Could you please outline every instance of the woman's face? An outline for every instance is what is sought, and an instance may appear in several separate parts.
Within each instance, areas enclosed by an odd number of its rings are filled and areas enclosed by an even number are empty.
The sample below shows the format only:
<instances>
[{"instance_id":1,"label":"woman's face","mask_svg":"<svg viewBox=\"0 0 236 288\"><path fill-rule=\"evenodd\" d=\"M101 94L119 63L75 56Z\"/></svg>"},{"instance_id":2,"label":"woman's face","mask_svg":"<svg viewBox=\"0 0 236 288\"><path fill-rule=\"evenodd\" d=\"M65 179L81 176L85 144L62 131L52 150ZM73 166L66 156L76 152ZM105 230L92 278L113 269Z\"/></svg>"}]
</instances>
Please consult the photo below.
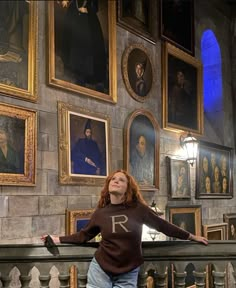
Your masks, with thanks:
<instances>
[{"instance_id":1,"label":"woman's face","mask_svg":"<svg viewBox=\"0 0 236 288\"><path fill-rule=\"evenodd\" d=\"M216 166L214 171L215 181L219 181L219 168Z\"/></svg>"},{"instance_id":2,"label":"woman's face","mask_svg":"<svg viewBox=\"0 0 236 288\"><path fill-rule=\"evenodd\" d=\"M227 179L225 178L223 178L222 185L223 191L227 191Z\"/></svg>"},{"instance_id":3,"label":"woman's face","mask_svg":"<svg viewBox=\"0 0 236 288\"><path fill-rule=\"evenodd\" d=\"M235 228L233 224L232 223L230 227L231 229L231 235L234 235L235 233Z\"/></svg>"},{"instance_id":4,"label":"woman's face","mask_svg":"<svg viewBox=\"0 0 236 288\"><path fill-rule=\"evenodd\" d=\"M141 78L142 77L144 73L144 69L142 64L140 63L139 62L136 66L135 70L136 72L137 78Z\"/></svg>"},{"instance_id":5,"label":"woman's face","mask_svg":"<svg viewBox=\"0 0 236 288\"><path fill-rule=\"evenodd\" d=\"M203 169L205 173L208 173L208 160L205 156L203 159Z\"/></svg>"},{"instance_id":6,"label":"woman's face","mask_svg":"<svg viewBox=\"0 0 236 288\"><path fill-rule=\"evenodd\" d=\"M6 143L7 141L7 136L5 131L0 129L0 143Z\"/></svg>"},{"instance_id":7,"label":"woman's face","mask_svg":"<svg viewBox=\"0 0 236 288\"><path fill-rule=\"evenodd\" d=\"M108 190L109 188L109 193L119 194L121 196L125 194L127 190L128 184L128 180L125 174L121 172L118 172L114 174L109 183Z\"/></svg>"},{"instance_id":8,"label":"woman's face","mask_svg":"<svg viewBox=\"0 0 236 288\"><path fill-rule=\"evenodd\" d=\"M210 191L211 186L210 179L209 177L206 177L205 181L206 191Z\"/></svg>"}]
</instances>

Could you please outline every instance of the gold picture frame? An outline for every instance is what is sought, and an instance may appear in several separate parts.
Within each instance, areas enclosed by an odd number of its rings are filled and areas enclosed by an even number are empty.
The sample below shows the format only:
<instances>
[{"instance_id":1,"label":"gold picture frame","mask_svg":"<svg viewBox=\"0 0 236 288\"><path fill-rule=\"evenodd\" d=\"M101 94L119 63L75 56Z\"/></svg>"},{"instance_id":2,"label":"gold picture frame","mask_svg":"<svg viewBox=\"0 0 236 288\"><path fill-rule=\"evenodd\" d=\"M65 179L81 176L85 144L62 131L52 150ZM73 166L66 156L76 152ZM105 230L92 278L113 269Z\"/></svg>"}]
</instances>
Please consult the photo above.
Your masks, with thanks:
<instances>
[{"instance_id":1,"label":"gold picture frame","mask_svg":"<svg viewBox=\"0 0 236 288\"><path fill-rule=\"evenodd\" d=\"M65 220L66 226L66 235L70 235L79 232L79 230L87 224L92 215L94 211L94 209L74 210L66 209L66 216ZM76 266L72 265L70 269L70 288L78 288L77 277L77 270Z\"/></svg>"},{"instance_id":2,"label":"gold picture frame","mask_svg":"<svg viewBox=\"0 0 236 288\"><path fill-rule=\"evenodd\" d=\"M52 86L99 99L113 103L117 103L117 75L116 52L116 2L112 1L98 0L98 7L83 7L87 12L81 12L81 7L77 7L77 2L73 0L68 7L62 4L62 1L48 1L48 26L49 24L48 35L49 50L48 57L48 83ZM82 21L86 15L89 9L97 9L88 20L93 21L93 29L86 31L90 27L86 21ZM78 16L82 13L83 18ZM82 20L80 24L76 21ZM81 25L86 26L81 29ZM89 38L89 33L93 34Z\"/></svg>"},{"instance_id":3,"label":"gold picture frame","mask_svg":"<svg viewBox=\"0 0 236 288\"><path fill-rule=\"evenodd\" d=\"M166 42L163 44L163 60L162 64L163 70L162 76L163 98L163 125L164 129L177 132L188 131L199 135L203 135L203 107L202 70L202 66L200 61L172 45Z\"/></svg>"},{"instance_id":4,"label":"gold picture frame","mask_svg":"<svg viewBox=\"0 0 236 288\"><path fill-rule=\"evenodd\" d=\"M228 223L219 223L215 224L203 225L203 236L207 238L209 240L228 240Z\"/></svg>"},{"instance_id":5,"label":"gold picture frame","mask_svg":"<svg viewBox=\"0 0 236 288\"><path fill-rule=\"evenodd\" d=\"M157 18L157 1L148 0L142 2L141 9L140 8L140 2L137 0L128 1L126 0L118 0L117 3L118 7L117 8L117 24L123 28L150 42L155 44L157 40L157 22L152 20Z\"/></svg>"},{"instance_id":6,"label":"gold picture frame","mask_svg":"<svg viewBox=\"0 0 236 288\"><path fill-rule=\"evenodd\" d=\"M124 168L135 178L139 185L141 190L152 191L159 189L159 165L160 143L160 128L158 123L155 118L150 111L143 109L137 109L129 115L126 121L124 129ZM145 151L140 151L145 149ZM140 149L142 145L142 149Z\"/></svg>"},{"instance_id":7,"label":"gold picture frame","mask_svg":"<svg viewBox=\"0 0 236 288\"><path fill-rule=\"evenodd\" d=\"M191 197L190 173L190 169L189 164L186 160L174 158L172 157L166 156L167 167L168 173L168 184L169 196L170 200L177 200L190 199Z\"/></svg>"},{"instance_id":8,"label":"gold picture frame","mask_svg":"<svg viewBox=\"0 0 236 288\"><path fill-rule=\"evenodd\" d=\"M223 214L223 221L228 224L228 240L234 240L235 242L236 238L236 213L226 213L228 214Z\"/></svg>"},{"instance_id":9,"label":"gold picture frame","mask_svg":"<svg viewBox=\"0 0 236 288\"><path fill-rule=\"evenodd\" d=\"M0 78L0 92L9 96L29 101L36 102L38 95L38 88L37 84L38 78L38 68L37 64L38 44L38 5L37 1L10 1L0 1L0 7L1 11L5 11L4 16L1 23L6 23L1 28L2 33L0 60L1 65Z\"/></svg>"},{"instance_id":10,"label":"gold picture frame","mask_svg":"<svg viewBox=\"0 0 236 288\"><path fill-rule=\"evenodd\" d=\"M194 206L177 207L173 207L169 206L168 208L169 212L169 219L170 223L172 223L195 235L201 236L202 235L201 226L202 228L201 221L202 223L201 214L201 206L199 205L192 205Z\"/></svg>"},{"instance_id":11,"label":"gold picture frame","mask_svg":"<svg viewBox=\"0 0 236 288\"><path fill-rule=\"evenodd\" d=\"M153 82L153 69L151 59L147 50L142 44L132 44L126 48L123 54L122 59L122 74L124 82L128 92L132 98L139 102L145 102L149 97Z\"/></svg>"},{"instance_id":12,"label":"gold picture frame","mask_svg":"<svg viewBox=\"0 0 236 288\"><path fill-rule=\"evenodd\" d=\"M36 183L36 141L37 129L36 120L37 112L33 110L22 108L24 107L15 106L3 103L0 103L0 134L1 138L0 149L0 185L25 186L34 186Z\"/></svg>"},{"instance_id":13,"label":"gold picture frame","mask_svg":"<svg viewBox=\"0 0 236 288\"><path fill-rule=\"evenodd\" d=\"M90 209L74 210L66 209L66 235L70 235L79 232L80 229L85 226L91 217L94 211L94 209Z\"/></svg>"},{"instance_id":14,"label":"gold picture frame","mask_svg":"<svg viewBox=\"0 0 236 288\"><path fill-rule=\"evenodd\" d=\"M196 198L198 199L202 198L209 199L229 199L233 197L233 174L234 152L233 148L203 141L199 141L199 145L197 158L196 173Z\"/></svg>"},{"instance_id":15,"label":"gold picture frame","mask_svg":"<svg viewBox=\"0 0 236 288\"><path fill-rule=\"evenodd\" d=\"M90 185L103 186L105 179L111 172L111 158L110 121L109 117L103 114L97 113L66 103L58 102L58 117L59 139L59 180L60 184L69 184ZM89 128L92 132L92 136L88 144L86 141L85 131Z\"/></svg>"}]
</instances>

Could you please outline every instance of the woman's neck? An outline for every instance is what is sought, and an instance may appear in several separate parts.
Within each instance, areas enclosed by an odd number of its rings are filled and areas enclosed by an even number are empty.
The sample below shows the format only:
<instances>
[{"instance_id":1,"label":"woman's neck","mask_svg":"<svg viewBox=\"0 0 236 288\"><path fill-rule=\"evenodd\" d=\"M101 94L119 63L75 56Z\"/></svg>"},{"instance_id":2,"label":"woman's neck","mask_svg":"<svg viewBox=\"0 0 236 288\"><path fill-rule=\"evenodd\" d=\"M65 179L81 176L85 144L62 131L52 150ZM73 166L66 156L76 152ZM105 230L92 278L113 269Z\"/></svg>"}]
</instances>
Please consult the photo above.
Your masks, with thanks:
<instances>
[{"instance_id":1,"label":"woman's neck","mask_svg":"<svg viewBox=\"0 0 236 288\"><path fill-rule=\"evenodd\" d=\"M111 204L119 204L123 203L124 199L123 200L123 195L110 193L110 198Z\"/></svg>"}]
</instances>

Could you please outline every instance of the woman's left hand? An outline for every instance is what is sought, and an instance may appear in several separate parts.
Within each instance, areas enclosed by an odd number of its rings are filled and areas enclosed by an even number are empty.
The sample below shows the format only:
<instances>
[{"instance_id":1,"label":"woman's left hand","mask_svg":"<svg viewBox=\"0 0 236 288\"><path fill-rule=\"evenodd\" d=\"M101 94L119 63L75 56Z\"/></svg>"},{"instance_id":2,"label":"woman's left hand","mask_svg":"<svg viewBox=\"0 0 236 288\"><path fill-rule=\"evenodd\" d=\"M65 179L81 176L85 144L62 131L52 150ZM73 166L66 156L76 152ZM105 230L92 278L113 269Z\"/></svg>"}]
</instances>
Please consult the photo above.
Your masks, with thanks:
<instances>
[{"instance_id":1,"label":"woman's left hand","mask_svg":"<svg viewBox=\"0 0 236 288\"><path fill-rule=\"evenodd\" d=\"M204 237L191 234L190 235L189 240L202 243L206 245L208 245L208 239Z\"/></svg>"}]
</instances>

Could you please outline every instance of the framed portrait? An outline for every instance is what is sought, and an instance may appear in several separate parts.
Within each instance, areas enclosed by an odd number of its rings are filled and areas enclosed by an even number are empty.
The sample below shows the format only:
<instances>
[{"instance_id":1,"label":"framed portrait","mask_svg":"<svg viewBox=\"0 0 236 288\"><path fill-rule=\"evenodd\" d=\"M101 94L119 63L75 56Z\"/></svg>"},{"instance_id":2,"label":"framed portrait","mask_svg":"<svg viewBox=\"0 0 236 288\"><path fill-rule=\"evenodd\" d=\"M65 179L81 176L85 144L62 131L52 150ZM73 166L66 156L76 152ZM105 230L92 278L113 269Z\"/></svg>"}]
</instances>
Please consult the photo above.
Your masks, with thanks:
<instances>
[{"instance_id":1,"label":"framed portrait","mask_svg":"<svg viewBox=\"0 0 236 288\"><path fill-rule=\"evenodd\" d=\"M209 240L228 240L228 224L226 223L219 223L217 224L203 225L203 236L207 238Z\"/></svg>"},{"instance_id":2,"label":"framed portrait","mask_svg":"<svg viewBox=\"0 0 236 288\"><path fill-rule=\"evenodd\" d=\"M49 85L70 91L113 103L117 102L117 76L116 53L116 1L97 0L81 1L75 0L69 1L48 1L48 15L49 59L48 57L49 73L48 79Z\"/></svg>"},{"instance_id":3,"label":"framed portrait","mask_svg":"<svg viewBox=\"0 0 236 288\"><path fill-rule=\"evenodd\" d=\"M153 70L151 62L150 57L146 48L141 44L134 44L127 47L124 52L122 58L122 74L124 82L128 92L134 100L141 102L145 102L148 98L152 86L153 80Z\"/></svg>"},{"instance_id":4,"label":"framed portrait","mask_svg":"<svg viewBox=\"0 0 236 288\"><path fill-rule=\"evenodd\" d=\"M0 56L1 69L0 72L0 92L7 95L21 99L35 102L37 99L37 60L36 62L38 46L37 48L38 22L38 5L37 1L0 1L1 21L0 27L1 31Z\"/></svg>"},{"instance_id":5,"label":"framed portrait","mask_svg":"<svg viewBox=\"0 0 236 288\"><path fill-rule=\"evenodd\" d=\"M223 146L216 144L200 141L197 159L197 166L196 173L197 171L196 184L196 198L232 198L233 196L233 149L228 147Z\"/></svg>"},{"instance_id":6,"label":"framed portrait","mask_svg":"<svg viewBox=\"0 0 236 288\"><path fill-rule=\"evenodd\" d=\"M201 206L199 205L190 205L192 206L177 207L173 207L171 206L167 207L169 211L169 219L170 223L172 223L184 229L193 234L201 236L202 235L201 228L202 227L201 222Z\"/></svg>"},{"instance_id":7,"label":"framed portrait","mask_svg":"<svg viewBox=\"0 0 236 288\"><path fill-rule=\"evenodd\" d=\"M111 166L111 154L110 149L111 145L110 140L110 121L108 117L91 111L62 102L58 102L58 115L59 137L59 182L62 184L98 185L103 185L106 178L110 172Z\"/></svg>"},{"instance_id":8,"label":"framed portrait","mask_svg":"<svg viewBox=\"0 0 236 288\"><path fill-rule=\"evenodd\" d=\"M167 156L166 158L168 173L168 182L169 198L174 200L183 199L187 199L191 198L190 176L190 170L188 162L184 160L171 158Z\"/></svg>"},{"instance_id":9,"label":"framed portrait","mask_svg":"<svg viewBox=\"0 0 236 288\"><path fill-rule=\"evenodd\" d=\"M135 0L118 0L117 19L117 24L123 28L150 42L154 44L157 38L157 22L152 19L157 19L157 2L150 0L145 1Z\"/></svg>"},{"instance_id":10,"label":"framed portrait","mask_svg":"<svg viewBox=\"0 0 236 288\"><path fill-rule=\"evenodd\" d=\"M176 132L187 131L200 135L203 134L203 116L202 93L203 95L202 86L202 66L200 61L186 53L166 42L163 48L163 71L162 75L163 89L163 125L165 129L171 130Z\"/></svg>"},{"instance_id":11,"label":"framed portrait","mask_svg":"<svg viewBox=\"0 0 236 288\"><path fill-rule=\"evenodd\" d=\"M94 209L76 210L72 210L66 209L66 217L65 221L66 225L66 235L70 235L79 232L82 228L86 226L90 219L94 211ZM73 265L70 269L70 287L73 288L78 288L77 272L77 268ZM100 242L100 235L93 240L90 241Z\"/></svg>"},{"instance_id":12,"label":"framed portrait","mask_svg":"<svg viewBox=\"0 0 236 288\"><path fill-rule=\"evenodd\" d=\"M160 24L161 32L161 38L168 41L178 47L192 55L194 55L194 0L160 0L160 12L161 26Z\"/></svg>"},{"instance_id":13,"label":"framed portrait","mask_svg":"<svg viewBox=\"0 0 236 288\"><path fill-rule=\"evenodd\" d=\"M34 186L36 183L36 137L37 133L36 120L36 111L31 110L16 106L0 103L0 185L29 186Z\"/></svg>"},{"instance_id":14,"label":"framed portrait","mask_svg":"<svg viewBox=\"0 0 236 288\"><path fill-rule=\"evenodd\" d=\"M224 222L228 223L228 240L236 240L236 213L231 213L227 214L223 214L223 218Z\"/></svg>"},{"instance_id":15,"label":"framed portrait","mask_svg":"<svg viewBox=\"0 0 236 288\"><path fill-rule=\"evenodd\" d=\"M159 125L154 117L148 110L143 109L139 109L131 113L127 119L125 124L124 133L124 165L126 170L135 178L139 185L141 190L155 190L159 188L159 167L160 133L160 129Z\"/></svg>"}]
</instances>

